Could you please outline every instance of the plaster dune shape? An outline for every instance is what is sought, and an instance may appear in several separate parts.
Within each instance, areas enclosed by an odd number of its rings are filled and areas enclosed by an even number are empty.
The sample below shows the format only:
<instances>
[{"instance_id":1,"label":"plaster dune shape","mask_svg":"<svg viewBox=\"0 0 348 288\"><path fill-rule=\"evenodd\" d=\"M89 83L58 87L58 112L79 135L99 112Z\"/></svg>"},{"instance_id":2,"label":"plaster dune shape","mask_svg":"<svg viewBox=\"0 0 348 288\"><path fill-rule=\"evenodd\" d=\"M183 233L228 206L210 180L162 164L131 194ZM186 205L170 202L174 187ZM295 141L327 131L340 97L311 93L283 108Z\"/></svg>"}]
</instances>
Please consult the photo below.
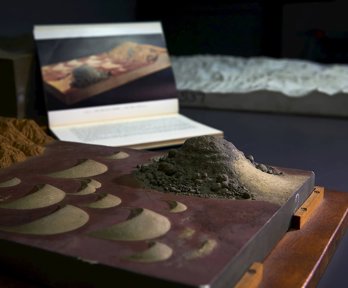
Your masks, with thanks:
<instances>
[{"instance_id":1,"label":"plaster dune shape","mask_svg":"<svg viewBox=\"0 0 348 288\"><path fill-rule=\"evenodd\" d=\"M96 192L96 189L101 187L101 183L93 179L88 179L85 181L81 181L81 186L79 190L77 192L69 193L69 195L86 195L91 194Z\"/></svg>"},{"instance_id":2,"label":"plaster dune shape","mask_svg":"<svg viewBox=\"0 0 348 288\"><path fill-rule=\"evenodd\" d=\"M21 183L21 180L19 178L15 177L11 178L11 179L0 183L0 188L6 188L15 186Z\"/></svg>"},{"instance_id":3,"label":"plaster dune shape","mask_svg":"<svg viewBox=\"0 0 348 288\"><path fill-rule=\"evenodd\" d=\"M110 159L119 160L124 159L129 157L129 154L125 152L121 151L115 153L110 156L106 157L106 158Z\"/></svg>"},{"instance_id":4,"label":"plaster dune shape","mask_svg":"<svg viewBox=\"0 0 348 288\"><path fill-rule=\"evenodd\" d=\"M46 207L58 203L63 200L65 196L65 192L53 186L48 184L37 186L37 190L21 198L8 202L0 204L0 208L15 209L34 209Z\"/></svg>"},{"instance_id":5,"label":"plaster dune shape","mask_svg":"<svg viewBox=\"0 0 348 288\"><path fill-rule=\"evenodd\" d=\"M164 261L168 259L172 256L173 252L173 249L167 245L163 243L159 242L156 241L149 244L149 248L141 252L133 254L125 259L130 260L132 261L148 263Z\"/></svg>"},{"instance_id":6,"label":"plaster dune shape","mask_svg":"<svg viewBox=\"0 0 348 288\"><path fill-rule=\"evenodd\" d=\"M22 234L39 235L52 235L64 233L75 230L81 227L87 223L89 219L89 216L86 212L79 208L71 205L67 205L62 208L56 211L49 215L34 221L24 224L10 227L6 226L0 226L0 230L10 232Z\"/></svg>"},{"instance_id":7,"label":"plaster dune shape","mask_svg":"<svg viewBox=\"0 0 348 288\"><path fill-rule=\"evenodd\" d=\"M280 205L283 205L289 198L293 192L299 187L300 187L307 176L296 176L284 174L285 175L274 175L263 172L252 165L250 161L248 160L242 155L239 159L232 163L235 172L242 184L246 186L250 191L259 191L259 193L255 194L255 200L266 201Z\"/></svg>"},{"instance_id":8,"label":"plaster dune shape","mask_svg":"<svg viewBox=\"0 0 348 288\"><path fill-rule=\"evenodd\" d=\"M96 188L94 186L90 185L88 185L84 184L80 189L80 190L77 191L79 192L74 192L68 194L70 195L85 195L92 194L96 192Z\"/></svg>"},{"instance_id":9,"label":"plaster dune shape","mask_svg":"<svg viewBox=\"0 0 348 288\"><path fill-rule=\"evenodd\" d=\"M94 208L104 209L105 208L110 208L115 207L121 204L122 200L118 197L111 194L107 194L106 196L94 202L84 205L85 207Z\"/></svg>"},{"instance_id":10,"label":"plaster dune shape","mask_svg":"<svg viewBox=\"0 0 348 288\"><path fill-rule=\"evenodd\" d=\"M165 201L169 204L170 208L170 212L173 213L179 213L183 212L187 210L187 206L184 204L178 201L171 200L167 200L169 201Z\"/></svg>"},{"instance_id":11,"label":"plaster dune shape","mask_svg":"<svg viewBox=\"0 0 348 288\"><path fill-rule=\"evenodd\" d=\"M179 238L184 239L188 239L192 238L192 237L196 232L195 230L189 227L185 227L181 232L180 231Z\"/></svg>"},{"instance_id":12,"label":"plaster dune shape","mask_svg":"<svg viewBox=\"0 0 348 288\"><path fill-rule=\"evenodd\" d=\"M84 179L86 180L82 180L86 182L86 184L93 186L96 188L100 188L102 185L100 182L94 179Z\"/></svg>"},{"instance_id":13,"label":"plaster dune shape","mask_svg":"<svg viewBox=\"0 0 348 288\"><path fill-rule=\"evenodd\" d=\"M203 257L207 256L212 253L212 251L216 248L217 244L217 241L213 239L209 239L205 241L204 241L201 246L197 249L189 252L186 256L187 259L194 259Z\"/></svg>"},{"instance_id":14,"label":"plaster dune shape","mask_svg":"<svg viewBox=\"0 0 348 288\"><path fill-rule=\"evenodd\" d=\"M131 214L129 219L123 222L118 223L109 227L90 233L90 235L95 237L112 240L127 241L133 241L150 240L161 236L167 233L170 229L171 225L170 221L166 217L148 209L142 208L137 208L132 210Z\"/></svg>"},{"instance_id":15,"label":"plaster dune shape","mask_svg":"<svg viewBox=\"0 0 348 288\"><path fill-rule=\"evenodd\" d=\"M90 177L98 175L105 173L108 169L109 168L105 165L101 163L91 159L87 159L76 165L76 166L67 169L52 173L51 173L47 175L56 178L69 178L67 179L76 178L81 178Z\"/></svg>"}]
</instances>

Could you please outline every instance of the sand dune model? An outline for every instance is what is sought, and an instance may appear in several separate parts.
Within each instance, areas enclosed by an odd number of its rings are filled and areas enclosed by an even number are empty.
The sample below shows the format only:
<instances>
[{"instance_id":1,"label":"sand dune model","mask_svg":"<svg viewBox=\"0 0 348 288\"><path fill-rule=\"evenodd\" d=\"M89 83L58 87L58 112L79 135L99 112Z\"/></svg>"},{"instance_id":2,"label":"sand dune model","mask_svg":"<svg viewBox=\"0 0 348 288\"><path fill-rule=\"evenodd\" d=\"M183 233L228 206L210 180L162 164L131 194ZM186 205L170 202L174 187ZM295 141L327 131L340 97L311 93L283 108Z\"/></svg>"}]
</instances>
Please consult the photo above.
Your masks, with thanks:
<instances>
[{"instance_id":1,"label":"sand dune model","mask_svg":"<svg viewBox=\"0 0 348 288\"><path fill-rule=\"evenodd\" d=\"M127 287L233 287L253 262L261 262L289 228L292 215L311 193L314 187L314 172L275 167L257 162L250 156L246 156L231 143L223 139L206 136L188 139L181 148L168 151L153 152L111 147L55 141L47 145L44 153L0 170L0 262L8 268L27 275L39 282L59 287L110 287L110 283Z\"/></svg>"}]
</instances>

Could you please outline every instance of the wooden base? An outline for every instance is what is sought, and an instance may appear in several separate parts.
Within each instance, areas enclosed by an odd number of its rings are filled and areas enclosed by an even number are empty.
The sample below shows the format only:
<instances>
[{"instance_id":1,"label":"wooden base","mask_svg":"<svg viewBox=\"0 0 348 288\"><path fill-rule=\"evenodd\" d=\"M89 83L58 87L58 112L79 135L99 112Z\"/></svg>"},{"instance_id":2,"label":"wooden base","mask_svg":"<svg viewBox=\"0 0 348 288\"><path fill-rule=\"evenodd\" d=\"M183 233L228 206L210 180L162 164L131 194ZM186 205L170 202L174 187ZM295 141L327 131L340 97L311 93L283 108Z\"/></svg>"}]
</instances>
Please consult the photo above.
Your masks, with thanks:
<instances>
[{"instance_id":1,"label":"wooden base","mask_svg":"<svg viewBox=\"0 0 348 288\"><path fill-rule=\"evenodd\" d=\"M348 193L328 191L326 189L324 199L314 212L305 225L302 226L300 230L293 230L288 232L277 245L270 255L266 259L264 263L264 276L262 281L260 287L281 287L285 288L289 287L315 287L326 268L348 226Z\"/></svg>"},{"instance_id":2,"label":"wooden base","mask_svg":"<svg viewBox=\"0 0 348 288\"><path fill-rule=\"evenodd\" d=\"M314 191L313 192L298 210L297 210L292 219L291 227L294 229L301 229L305 224L312 216L315 211L319 206L324 198L324 187L315 187Z\"/></svg>"},{"instance_id":3,"label":"wooden base","mask_svg":"<svg viewBox=\"0 0 348 288\"><path fill-rule=\"evenodd\" d=\"M234 288L286 287L315 287L335 251L339 241L343 236L348 224L348 193L336 192L328 192L324 202L324 187L315 187L314 191L297 211L293 217L291 225L291 229L278 244L265 261L264 263L254 263L237 284Z\"/></svg>"},{"instance_id":4,"label":"wooden base","mask_svg":"<svg viewBox=\"0 0 348 288\"><path fill-rule=\"evenodd\" d=\"M254 262L251 266L245 273L238 283L235 286L235 288L255 288L259 287L261 282L262 282L263 276L263 263L258 262Z\"/></svg>"},{"instance_id":5,"label":"wooden base","mask_svg":"<svg viewBox=\"0 0 348 288\"><path fill-rule=\"evenodd\" d=\"M314 287L318 282L336 249L348 226L348 193L329 191L325 190L325 194L324 198L314 211L305 224L303 224L300 230L291 230L285 235L266 259L263 264L259 263L251 267L237 287L258 287L262 288L277 287L287 288L298 287ZM0 287L9 288L29 288L38 287L37 285L18 279L18 275L14 276L7 275L3 272L0 273Z\"/></svg>"}]
</instances>

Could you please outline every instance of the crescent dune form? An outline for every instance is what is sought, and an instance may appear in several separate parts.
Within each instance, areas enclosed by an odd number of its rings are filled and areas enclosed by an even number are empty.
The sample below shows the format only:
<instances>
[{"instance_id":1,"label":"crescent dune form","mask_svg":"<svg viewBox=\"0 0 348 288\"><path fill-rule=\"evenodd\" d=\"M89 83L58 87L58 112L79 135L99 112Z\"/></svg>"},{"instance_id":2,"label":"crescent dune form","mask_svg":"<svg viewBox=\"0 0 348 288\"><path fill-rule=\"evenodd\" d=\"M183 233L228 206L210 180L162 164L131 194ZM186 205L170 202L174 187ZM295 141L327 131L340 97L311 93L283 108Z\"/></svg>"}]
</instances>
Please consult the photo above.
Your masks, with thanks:
<instances>
[{"instance_id":1,"label":"crescent dune form","mask_svg":"<svg viewBox=\"0 0 348 288\"><path fill-rule=\"evenodd\" d=\"M124 159L129 157L129 154L125 152L121 151L120 151L118 152L117 152L105 158L111 159L118 160Z\"/></svg>"},{"instance_id":2,"label":"crescent dune form","mask_svg":"<svg viewBox=\"0 0 348 288\"><path fill-rule=\"evenodd\" d=\"M155 241L157 242L154 242L150 243L149 248L143 251L133 254L125 259L137 262L144 262L148 263L155 262L164 261L171 257L173 253L173 249L167 245L163 243Z\"/></svg>"},{"instance_id":3,"label":"crescent dune form","mask_svg":"<svg viewBox=\"0 0 348 288\"><path fill-rule=\"evenodd\" d=\"M0 183L0 188L4 188L11 187L15 186L21 183L21 180L19 179L20 178L15 177L11 178L11 179Z\"/></svg>"},{"instance_id":4,"label":"crescent dune form","mask_svg":"<svg viewBox=\"0 0 348 288\"><path fill-rule=\"evenodd\" d=\"M115 207L121 204L122 200L118 197L111 194L107 194L106 196L94 202L89 203L83 206L85 206L85 207L101 209Z\"/></svg>"},{"instance_id":5,"label":"crescent dune form","mask_svg":"<svg viewBox=\"0 0 348 288\"><path fill-rule=\"evenodd\" d=\"M165 234L170 230L171 224L168 218L153 211L148 209L142 208L133 209L131 214L131 218L122 222L118 223L106 228L92 232L89 235L99 238L107 239L111 240L128 241L135 241L148 240L156 238L161 236Z\"/></svg>"},{"instance_id":6,"label":"crescent dune form","mask_svg":"<svg viewBox=\"0 0 348 288\"><path fill-rule=\"evenodd\" d=\"M83 179L85 180L81 180L81 184L80 189L76 192L69 193L69 195L86 195L91 194L96 192L96 189L100 188L102 186L100 182L93 179Z\"/></svg>"},{"instance_id":7,"label":"crescent dune form","mask_svg":"<svg viewBox=\"0 0 348 288\"><path fill-rule=\"evenodd\" d=\"M171 200L167 200L169 201L166 201L170 207L170 212L173 213L179 213L183 212L187 210L187 206L184 204L178 201Z\"/></svg>"},{"instance_id":8,"label":"crescent dune form","mask_svg":"<svg viewBox=\"0 0 348 288\"><path fill-rule=\"evenodd\" d=\"M46 216L25 224L14 226L0 226L0 230L8 232L18 233L22 234L41 235L52 235L64 233L75 230L81 227L87 223L89 219L89 216L86 212L79 208L71 205L67 205L62 208Z\"/></svg>"},{"instance_id":9,"label":"crescent dune form","mask_svg":"<svg viewBox=\"0 0 348 288\"><path fill-rule=\"evenodd\" d=\"M108 169L109 168L105 165L101 163L91 159L88 159L70 168L48 174L48 176L50 176L56 178L65 178L69 179L74 178L81 178L90 177L98 175L105 173Z\"/></svg>"},{"instance_id":10,"label":"crescent dune form","mask_svg":"<svg viewBox=\"0 0 348 288\"><path fill-rule=\"evenodd\" d=\"M34 209L46 207L61 202L59 201L63 200L66 194L65 192L53 186L48 184L43 184L45 185L38 186L38 190L27 195L21 198L8 202L0 203L0 208L15 209Z\"/></svg>"},{"instance_id":11,"label":"crescent dune form","mask_svg":"<svg viewBox=\"0 0 348 288\"><path fill-rule=\"evenodd\" d=\"M100 182L94 179L84 179L86 180L86 184L92 186L96 188L100 188L102 185Z\"/></svg>"}]
</instances>

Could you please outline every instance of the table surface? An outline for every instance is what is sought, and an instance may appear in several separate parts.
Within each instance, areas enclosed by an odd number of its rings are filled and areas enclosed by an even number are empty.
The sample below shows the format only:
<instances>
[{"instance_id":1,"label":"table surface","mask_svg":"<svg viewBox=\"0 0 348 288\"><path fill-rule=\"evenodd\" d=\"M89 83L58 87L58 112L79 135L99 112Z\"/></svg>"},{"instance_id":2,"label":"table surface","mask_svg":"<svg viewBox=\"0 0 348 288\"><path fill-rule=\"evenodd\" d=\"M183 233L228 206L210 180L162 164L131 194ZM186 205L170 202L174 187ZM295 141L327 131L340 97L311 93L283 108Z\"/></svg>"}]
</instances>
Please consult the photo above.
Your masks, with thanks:
<instances>
[{"instance_id":1,"label":"table surface","mask_svg":"<svg viewBox=\"0 0 348 288\"><path fill-rule=\"evenodd\" d=\"M278 114L242 112L227 110L211 110L194 108L181 108L181 113L192 119L224 131L225 138L246 154L252 154L256 161L282 167L294 168L314 171L316 176L316 185L325 187L329 189L348 192L348 118L335 118ZM348 287L347 269L348 265L348 233L346 233L317 287Z\"/></svg>"}]
</instances>

